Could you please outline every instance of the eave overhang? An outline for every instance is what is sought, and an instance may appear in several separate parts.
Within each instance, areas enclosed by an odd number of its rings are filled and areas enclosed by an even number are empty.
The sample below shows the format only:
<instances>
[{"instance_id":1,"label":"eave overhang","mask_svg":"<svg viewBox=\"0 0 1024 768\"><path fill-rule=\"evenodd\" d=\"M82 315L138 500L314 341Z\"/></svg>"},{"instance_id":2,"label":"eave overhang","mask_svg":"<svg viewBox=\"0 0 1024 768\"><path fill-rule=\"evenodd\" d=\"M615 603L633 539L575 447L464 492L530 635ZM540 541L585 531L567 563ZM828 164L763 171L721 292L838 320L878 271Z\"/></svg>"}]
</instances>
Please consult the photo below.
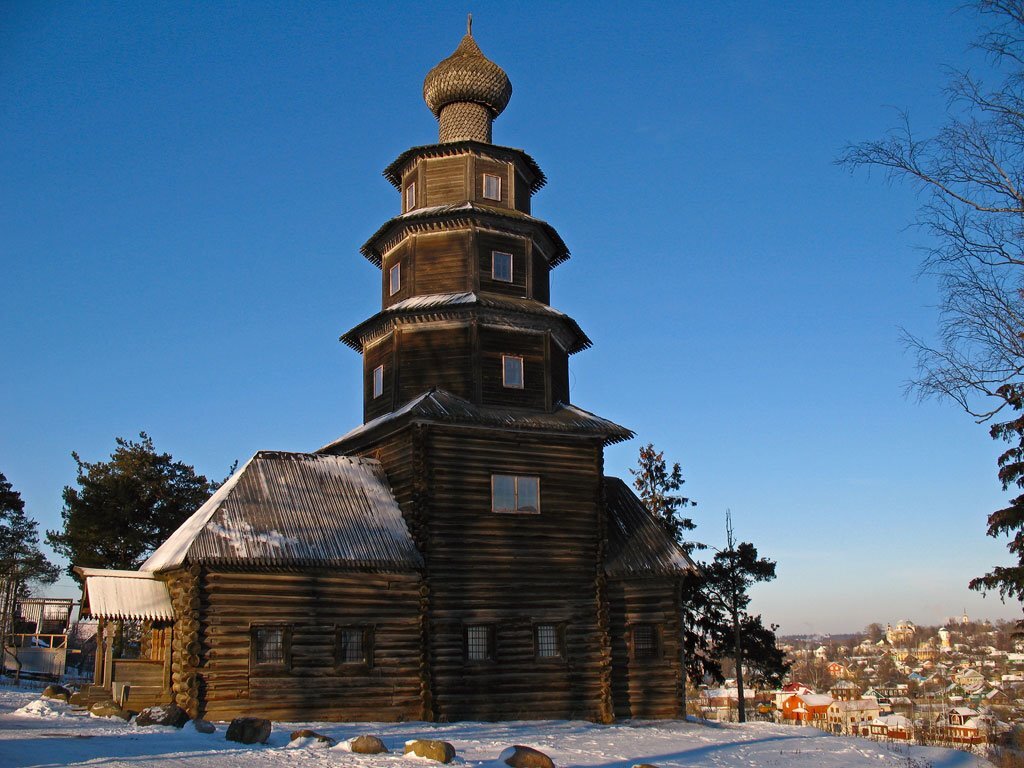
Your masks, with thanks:
<instances>
[{"instance_id":1,"label":"eave overhang","mask_svg":"<svg viewBox=\"0 0 1024 768\"><path fill-rule=\"evenodd\" d=\"M418 146L408 149L396 158L383 172L384 177L394 186L400 190L402 175L410 164L421 159L456 156L470 152L499 161L513 162L527 181L531 194L539 191L547 182L546 177L534 159L523 150L468 140L447 143Z\"/></svg>"},{"instance_id":2,"label":"eave overhang","mask_svg":"<svg viewBox=\"0 0 1024 768\"><path fill-rule=\"evenodd\" d=\"M539 232L548 242L539 244L551 267L555 267L570 258L569 250L555 229L548 223L516 210L492 207L469 202L453 204L416 209L391 219L381 226L360 249L361 254L378 267L382 266L384 255L411 233L439 231L475 224L485 228L489 227L517 236L535 237Z\"/></svg>"},{"instance_id":3,"label":"eave overhang","mask_svg":"<svg viewBox=\"0 0 1024 768\"><path fill-rule=\"evenodd\" d=\"M591 347L592 343L573 318L539 301L498 295L465 292L414 297L399 302L367 319L341 336L340 341L361 354L367 344L385 335L398 324L478 319L482 322L508 327L540 331L550 330L557 343L570 355Z\"/></svg>"},{"instance_id":4,"label":"eave overhang","mask_svg":"<svg viewBox=\"0 0 1024 768\"><path fill-rule=\"evenodd\" d=\"M433 388L409 401L399 408L363 424L317 450L317 454L334 453L371 436L386 434L412 424L435 424L504 429L585 438L599 437L606 446L632 439L635 435L631 430L573 405L558 403L550 413L520 408L476 405L443 389Z\"/></svg>"}]
</instances>

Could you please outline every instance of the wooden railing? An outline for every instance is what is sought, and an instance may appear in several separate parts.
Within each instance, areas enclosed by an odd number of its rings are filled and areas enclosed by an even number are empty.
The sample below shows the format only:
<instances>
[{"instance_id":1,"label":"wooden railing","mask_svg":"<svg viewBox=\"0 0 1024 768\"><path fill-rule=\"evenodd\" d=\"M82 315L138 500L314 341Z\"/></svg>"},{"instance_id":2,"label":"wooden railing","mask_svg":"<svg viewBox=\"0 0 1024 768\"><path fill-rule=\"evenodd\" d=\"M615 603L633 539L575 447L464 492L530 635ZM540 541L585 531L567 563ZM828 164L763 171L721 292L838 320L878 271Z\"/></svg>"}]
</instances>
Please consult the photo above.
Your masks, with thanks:
<instances>
[{"instance_id":1,"label":"wooden railing","mask_svg":"<svg viewBox=\"0 0 1024 768\"><path fill-rule=\"evenodd\" d=\"M41 648L63 648L67 647L67 636L63 634L45 634L23 633L18 633L8 636L8 644L18 648L28 648L32 647Z\"/></svg>"}]
</instances>

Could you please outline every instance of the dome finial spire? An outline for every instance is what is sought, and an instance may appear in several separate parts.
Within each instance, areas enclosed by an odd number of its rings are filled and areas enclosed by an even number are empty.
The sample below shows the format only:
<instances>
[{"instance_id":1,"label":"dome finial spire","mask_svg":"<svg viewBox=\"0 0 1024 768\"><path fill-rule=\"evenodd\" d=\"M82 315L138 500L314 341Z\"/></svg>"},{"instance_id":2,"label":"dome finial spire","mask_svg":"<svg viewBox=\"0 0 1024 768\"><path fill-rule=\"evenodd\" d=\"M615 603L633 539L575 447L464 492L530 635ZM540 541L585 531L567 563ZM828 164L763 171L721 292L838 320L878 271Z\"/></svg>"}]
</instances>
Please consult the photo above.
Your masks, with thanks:
<instances>
[{"instance_id":1,"label":"dome finial spire","mask_svg":"<svg viewBox=\"0 0 1024 768\"><path fill-rule=\"evenodd\" d=\"M473 20L472 13L467 13L467 35L472 36L472 22Z\"/></svg>"}]
</instances>

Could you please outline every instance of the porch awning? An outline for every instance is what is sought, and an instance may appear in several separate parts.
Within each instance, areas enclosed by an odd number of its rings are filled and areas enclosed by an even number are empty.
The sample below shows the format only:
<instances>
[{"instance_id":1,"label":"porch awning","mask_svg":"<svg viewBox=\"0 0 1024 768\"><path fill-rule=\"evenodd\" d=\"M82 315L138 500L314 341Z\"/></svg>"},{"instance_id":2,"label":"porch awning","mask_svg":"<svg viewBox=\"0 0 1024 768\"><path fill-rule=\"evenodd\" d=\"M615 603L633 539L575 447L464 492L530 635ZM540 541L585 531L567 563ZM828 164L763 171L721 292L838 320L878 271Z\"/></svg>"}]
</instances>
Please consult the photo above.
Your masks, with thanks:
<instances>
[{"instance_id":1,"label":"porch awning","mask_svg":"<svg viewBox=\"0 0 1024 768\"><path fill-rule=\"evenodd\" d=\"M126 620L173 620L173 612L166 584L155 577L153 573L133 571L110 570L76 567L75 571L83 577L83 593L81 615L96 618Z\"/></svg>"}]
</instances>

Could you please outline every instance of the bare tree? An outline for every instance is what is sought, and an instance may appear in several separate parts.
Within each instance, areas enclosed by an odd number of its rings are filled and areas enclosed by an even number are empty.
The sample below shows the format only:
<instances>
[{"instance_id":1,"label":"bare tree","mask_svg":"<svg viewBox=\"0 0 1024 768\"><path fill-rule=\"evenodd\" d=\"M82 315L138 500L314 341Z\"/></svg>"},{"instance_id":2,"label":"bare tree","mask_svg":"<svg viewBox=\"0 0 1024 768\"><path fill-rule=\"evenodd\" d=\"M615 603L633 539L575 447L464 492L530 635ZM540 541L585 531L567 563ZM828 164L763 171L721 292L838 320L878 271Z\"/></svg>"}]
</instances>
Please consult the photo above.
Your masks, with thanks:
<instances>
[{"instance_id":1,"label":"bare tree","mask_svg":"<svg viewBox=\"0 0 1024 768\"><path fill-rule=\"evenodd\" d=\"M926 196L917 223L933 236L921 269L939 280L941 295L936 342L905 331L904 340L916 354L918 370L910 388L921 397L950 398L982 424L1002 413L1021 412L1024 404L1024 92L1024 0L979 0L974 6L987 26L976 42L1003 79L992 88L967 71L955 73L947 87L948 107L946 123L934 136L918 137L904 113L897 128L883 139L848 146L838 161L850 168L880 167L894 180L910 181ZM997 569L971 582L972 589L997 589L1003 597L1024 598L1024 496L1014 499L1009 508L990 514L988 535L1014 534L1009 546L1019 565ZM999 476L1005 489L1024 486L1024 419L1018 416L990 427L992 437L1012 444L999 460Z\"/></svg>"}]
</instances>

